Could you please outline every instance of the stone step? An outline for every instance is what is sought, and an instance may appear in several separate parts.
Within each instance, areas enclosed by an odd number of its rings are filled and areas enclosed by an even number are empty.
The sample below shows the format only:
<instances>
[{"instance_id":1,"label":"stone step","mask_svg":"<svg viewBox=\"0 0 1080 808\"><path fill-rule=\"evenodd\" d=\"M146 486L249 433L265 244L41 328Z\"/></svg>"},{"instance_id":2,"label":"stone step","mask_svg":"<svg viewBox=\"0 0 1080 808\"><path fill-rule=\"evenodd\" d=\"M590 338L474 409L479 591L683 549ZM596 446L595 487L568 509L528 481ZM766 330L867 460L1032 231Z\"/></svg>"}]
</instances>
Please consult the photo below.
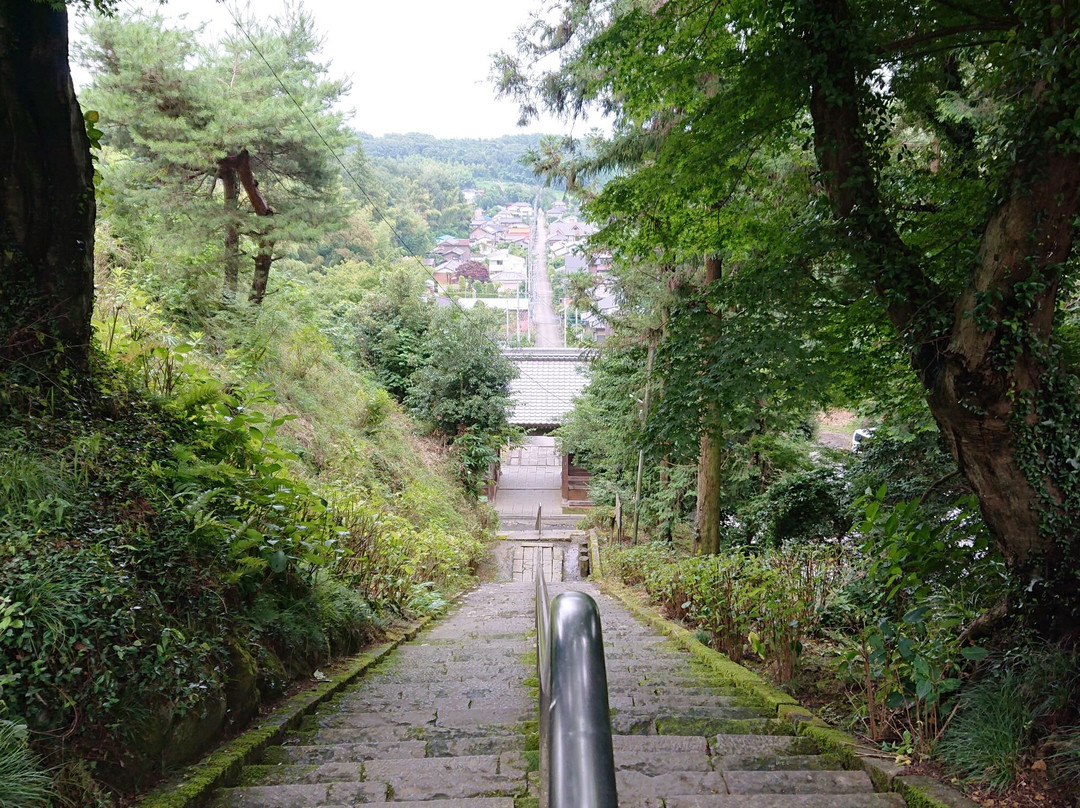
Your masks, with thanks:
<instances>
[{"instance_id":1,"label":"stone step","mask_svg":"<svg viewBox=\"0 0 1080 808\"><path fill-rule=\"evenodd\" d=\"M906 808L906 803L899 794L866 793L860 794L764 795L679 795L666 797L662 802L653 800L619 799L620 808Z\"/></svg>"},{"instance_id":2,"label":"stone step","mask_svg":"<svg viewBox=\"0 0 1080 808\"><path fill-rule=\"evenodd\" d=\"M364 783L336 783L324 785L273 786L230 789L221 792L212 805L216 808L351 808L362 803L367 808L514 808L514 797L482 796L467 798L439 798L427 800L388 800L385 792L378 799L371 799L366 795L378 793L378 788L363 789Z\"/></svg>"},{"instance_id":3,"label":"stone step","mask_svg":"<svg viewBox=\"0 0 1080 808\"><path fill-rule=\"evenodd\" d=\"M333 745L288 745L272 747L263 753L262 762L266 764L318 764L330 762L361 762L369 760L386 759L423 758L426 754L426 743L421 740L381 743L349 743Z\"/></svg>"},{"instance_id":4,"label":"stone step","mask_svg":"<svg viewBox=\"0 0 1080 808\"><path fill-rule=\"evenodd\" d=\"M709 719L718 721L759 719L763 718L760 710L742 705L734 704L714 704L710 706L679 705L675 704L668 706L660 702L651 700L643 705L636 704L634 700L623 698L609 699L609 709L612 714L629 713L641 718L648 718L655 720L660 718L667 719L674 724L681 720L706 726ZM700 734L710 734L706 731Z\"/></svg>"},{"instance_id":5,"label":"stone step","mask_svg":"<svg viewBox=\"0 0 1080 808\"><path fill-rule=\"evenodd\" d=\"M730 794L844 794L873 792L873 785L865 771L821 770L794 770L790 771L726 771L722 774Z\"/></svg>"},{"instance_id":6,"label":"stone step","mask_svg":"<svg viewBox=\"0 0 1080 808\"><path fill-rule=\"evenodd\" d=\"M837 758L826 755L785 755L766 754L762 755L720 755L713 759L714 768L719 771L799 771L822 770L842 770L844 765Z\"/></svg>"},{"instance_id":7,"label":"stone step","mask_svg":"<svg viewBox=\"0 0 1080 808\"><path fill-rule=\"evenodd\" d=\"M379 743L418 740L430 744L458 738L475 740L485 738L514 738L523 744L524 734L521 724L475 726L469 730L461 729L454 730L432 726L384 726L360 728L354 727L329 727L310 732L300 733L295 737L297 743L304 745L327 745L361 743Z\"/></svg>"},{"instance_id":8,"label":"stone step","mask_svg":"<svg viewBox=\"0 0 1080 808\"><path fill-rule=\"evenodd\" d=\"M816 754L818 750L812 740L805 737L788 735L749 734L743 733L735 734L721 733L709 737L709 745L713 756L732 755L752 755L757 756L769 754L778 755L807 754Z\"/></svg>"},{"instance_id":9,"label":"stone step","mask_svg":"<svg viewBox=\"0 0 1080 808\"><path fill-rule=\"evenodd\" d=\"M670 771L652 775L639 771L622 769L616 772L616 784L621 806L625 800L661 798L666 800L673 795L785 795L827 794L831 797L848 794L873 794L872 784L865 772L833 771L786 771L778 772L744 771L730 772Z\"/></svg>"},{"instance_id":10,"label":"stone step","mask_svg":"<svg viewBox=\"0 0 1080 808\"><path fill-rule=\"evenodd\" d=\"M378 712L331 712L314 716L318 728L346 728L367 729L387 727L409 727L421 730L428 727L443 728L461 728L516 725L536 719L536 706L516 706L487 708L481 705L473 709L455 709L420 711L397 711L389 710Z\"/></svg>"},{"instance_id":11,"label":"stone step","mask_svg":"<svg viewBox=\"0 0 1080 808\"><path fill-rule=\"evenodd\" d=\"M383 784L394 799L434 799L469 798L481 795L496 796L512 796L525 790L527 766L523 755L518 751L497 756L493 755L411 759L373 760L362 762L333 761L316 765L290 764L266 764L246 767L241 780L245 785L258 787L359 782Z\"/></svg>"},{"instance_id":12,"label":"stone step","mask_svg":"<svg viewBox=\"0 0 1080 808\"><path fill-rule=\"evenodd\" d=\"M612 737L614 760L617 770L632 770L651 776L676 770L706 772L714 769L705 737L695 736L618 735Z\"/></svg>"}]
</instances>

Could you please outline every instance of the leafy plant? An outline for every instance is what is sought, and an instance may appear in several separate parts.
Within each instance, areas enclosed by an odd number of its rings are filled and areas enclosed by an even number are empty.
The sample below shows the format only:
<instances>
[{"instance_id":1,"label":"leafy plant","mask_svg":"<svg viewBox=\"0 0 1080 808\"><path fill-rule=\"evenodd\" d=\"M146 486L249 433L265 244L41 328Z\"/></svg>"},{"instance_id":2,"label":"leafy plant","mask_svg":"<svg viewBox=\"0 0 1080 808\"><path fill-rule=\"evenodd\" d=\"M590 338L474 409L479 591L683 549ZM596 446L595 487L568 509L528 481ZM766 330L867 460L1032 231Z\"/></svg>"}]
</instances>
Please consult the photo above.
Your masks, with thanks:
<instances>
[{"instance_id":1,"label":"leafy plant","mask_svg":"<svg viewBox=\"0 0 1080 808\"><path fill-rule=\"evenodd\" d=\"M967 663L985 658L986 650L960 644L960 629L980 613L980 603L995 594L988 584L994 574L1001 576L1001 566L990 552L985 531L975 514L973 500L963 500L944 520L922 510L918 502L903 502L891 507L885 504L885 487L857 502L865 515L859 531L865 539L859 554L867 566L846 587L838 607L851 606L845 613L848 627L855 635L839 658L843 670L863 693L869 736L878 741L909 735L914 752L928 754L942 732L942 709L946 699L960 687ZM979 583L975 588L965 583L968 578ZM981 575L971 575L977 567Z\"/></svg>"}]
</instances>

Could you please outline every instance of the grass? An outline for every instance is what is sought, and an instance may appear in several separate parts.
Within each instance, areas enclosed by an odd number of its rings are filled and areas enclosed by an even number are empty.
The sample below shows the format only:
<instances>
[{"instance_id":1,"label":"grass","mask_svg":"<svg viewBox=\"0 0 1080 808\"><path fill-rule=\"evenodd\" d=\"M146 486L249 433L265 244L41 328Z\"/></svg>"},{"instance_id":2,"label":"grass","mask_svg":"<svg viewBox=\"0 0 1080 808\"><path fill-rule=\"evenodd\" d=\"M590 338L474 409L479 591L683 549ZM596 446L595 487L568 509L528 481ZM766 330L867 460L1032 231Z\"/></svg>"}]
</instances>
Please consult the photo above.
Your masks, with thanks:
<instances>
[{"instance_id":1,"label":"grass","mask_svg":"<svg viewBox=\"0 0 1080 808\"><path fill-rule=\"evenodd\" d=\"M50 805L52 779L41 767L36 757L27 746L24 728L9 721L0 721L0 806L7 808L33 808Z\"/></svg>"},{"instance_id":2,"label":"grass","mask_svg":"<svg viewBox=\"0 0 1080 808\"><path fill-rule=\"evenodd\" d=\"M974 684L962 695L959 709L947 733L937 747L937 752L949 769L964 780L976 782L992 791L1001 792L1008 788L1020 773L1029 745L1030 727L1036 716L1029 701L1021 674L1009 670L1003 675Z\"/></svg>"}]
</instances>

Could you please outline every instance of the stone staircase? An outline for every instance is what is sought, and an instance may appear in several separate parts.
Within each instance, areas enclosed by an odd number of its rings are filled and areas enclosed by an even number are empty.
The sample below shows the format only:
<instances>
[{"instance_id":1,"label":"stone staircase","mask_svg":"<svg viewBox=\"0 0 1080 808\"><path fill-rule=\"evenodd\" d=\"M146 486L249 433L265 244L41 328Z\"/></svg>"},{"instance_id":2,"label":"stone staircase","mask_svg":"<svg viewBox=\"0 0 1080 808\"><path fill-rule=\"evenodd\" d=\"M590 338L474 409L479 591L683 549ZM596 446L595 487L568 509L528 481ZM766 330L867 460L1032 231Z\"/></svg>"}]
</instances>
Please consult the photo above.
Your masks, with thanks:
<instances>
[{"instance_id":1,"label":"stone staircase","mask_svg":"<svg viewBox=\"0 0 1080 808\"><path fill-rule=\"evenodd\" d=\"M288 744L268 750L260 764L245 768L241 786L219 792L214 808L339 808L358 805L437 808L523 808L536 804L536 730L533 589L529 584L488 584L469 594L447 618L400 648L352 688L322 708ZM599 603L605 641L619 803L624 808L899 808L905 804L896 794L875 794L864 772L842 771L836 761L818 754L806 740L740 702L735 692L710 683L709 674L687 655L635 620L619 602L600 594L589 584L554 584L551 596L571 587L589 592Z\"/></svg>"}]
</instances>

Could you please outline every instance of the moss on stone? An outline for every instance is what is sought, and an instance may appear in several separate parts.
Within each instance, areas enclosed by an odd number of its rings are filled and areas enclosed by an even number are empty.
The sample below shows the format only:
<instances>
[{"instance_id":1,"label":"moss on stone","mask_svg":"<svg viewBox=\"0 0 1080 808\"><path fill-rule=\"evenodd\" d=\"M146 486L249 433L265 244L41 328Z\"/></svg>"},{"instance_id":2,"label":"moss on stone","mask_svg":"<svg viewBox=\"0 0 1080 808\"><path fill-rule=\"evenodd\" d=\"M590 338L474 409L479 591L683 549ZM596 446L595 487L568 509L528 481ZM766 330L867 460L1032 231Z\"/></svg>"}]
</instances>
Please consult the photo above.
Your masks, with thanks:
<instances>
[{"instance_id":1,"label":"moss on stone","mask_svg":"<svg viewBox=\"0 0 1080 808\"><path fill-rule=\"evenodd\" d=\"M907 803L908 808L978 808L978 804L963 795L956 790L928 777L911 775L898 777L894 781L894 790L901 794Z\"/></svg>"},{"instance_id":2,"label":"moss on stone","mask_svg":"<svg viewBox=\"0 0 1080 808\"><path fill-rule=\"evenodd\" d=\"M284 747L277 745L268 748L264 751L259 762L269 765L287 764L291 762L289 756Z\"/></svg>"},{"instance_id":3,"label":"moss on stone","mask_svg":"<svg viewBox=\"0 0 1080 808\"><path fill-rule=\"evenodd\" d=\"M514 808L539 808L539 800L537 797L529 796L519 796L514 798Z\"/></svg>"},{"instance_id":4,"label":"moss on stone","mask_svg":"<svg viewBox=\"0 0 1080 808\"><path fill-rule=\"evenodd\" d=\"M356 657L328 681L313 689L302 692L287 701L264 719L262 724L242 734L184 771L179 778L163 784L145 796L137 803L140 808L195 808L206 804L212 790L235 785L239 781L244 766L258 760L266 748L281 743L287 731L302 725L312 712L329 698L354 681L365 671L392 651L404 639L413 637L430 619L411 628L399 637L370 649Z\"/></svg>"},{"instance_id":5,"label":"moss on stone","mask_svg":"<svg viewBox=\"0 0 1080 808\"><path fill-rule=\"evenodd\" d=\"M267 779L267 775L278 768L276 765L262 764L251 764L243 767L237 785L241 787L254 786Z\"/></svg>"},{"instance_id":6,"label":"moss on stone","mask_svg":"<svg viewBox=\"0 0 1080 808\"><path fill-rule=\"evenodd\" d=\"M656 719L656 734L661 735L690 736L710 737L720 734L783 734L761 730L769 725L756 719L728 719L709 717L681 717L661 717Z\"/></svg>"},{"instance_id":7,"label":"moss on stone","mask_svg":"<svg viewBox=\"0 0 1080 808\"><path fill-rule=\"evenodd\" d=\"M538 750L530 750L523 753L526 764L526 773L539 772L539 766L540 754Z\"/></svg>"}]
</instances>

